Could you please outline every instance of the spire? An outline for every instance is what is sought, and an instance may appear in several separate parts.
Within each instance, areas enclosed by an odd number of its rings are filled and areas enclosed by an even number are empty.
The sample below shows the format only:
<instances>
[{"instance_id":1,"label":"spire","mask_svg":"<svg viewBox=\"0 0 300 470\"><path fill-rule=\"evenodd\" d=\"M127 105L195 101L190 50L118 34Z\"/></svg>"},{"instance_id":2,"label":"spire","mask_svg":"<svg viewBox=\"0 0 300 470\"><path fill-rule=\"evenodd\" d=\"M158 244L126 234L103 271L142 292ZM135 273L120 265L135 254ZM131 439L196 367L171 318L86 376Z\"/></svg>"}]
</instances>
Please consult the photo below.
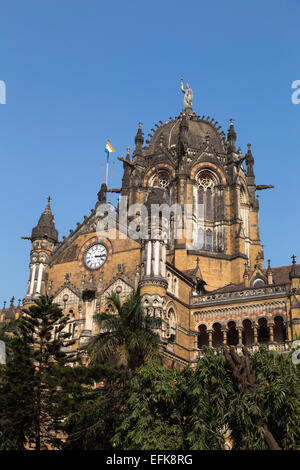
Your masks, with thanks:
<instances>
[{"instance_id":1,"label":"spire","mask_svg":"<svg viewBox=\"0 0 300 470\"><path fill-rule=\"evenodd\" d=\"M267 260L268 264L268 267L266 271L266 273L268 281L268 285L272 285L273 283L273 275L271 267L271 260L269 259Z\"/></svg>"},{"instance_id":2,"label":"spire","mask_svg":"<svg viewBox=\"0 0 300 470\"><path fill-rule=\"evenodd\" d=\"M39 239L47 238L56 243L58 240L58 232L55 227L54 218L51 208L50 203L51 199L49 195L47 204L45 209L41 215L37 226L32 229L31 240L33 241Z\"/></svg>"},{"instance_id":3,"label":"spire","mask_svg":"<svg viewBox=\"0 0 300 470\"><path fill-rule=\"evenodd\" d=\"M296 256L293 254L291 258L292 258L292 265L291 269L289 273L289 278L291 279L296 278L300 278L300 272L298 272L296 262Z\"/></svg>"},{"instance_id":4,"label":"spire","mask_svg":"<svg viewBox=\"0 0 300 470\"><path fill-rule=\"evenodd\" d=\"M142 148L144 143L144 139L142 129L142 124L143 123L139 122L139 125L137 133L135 139L136 150L135 151L136 154L142 154Z\"/></svg>"},{"instance_id":5,"label":"spire","mask_svg":"<svg viewBox=\"0 0 300 470\"><path fill-rule=\"evenodd\" d=\"M203 294L205 292L205 288L206 282L203 280L202 275L199 264L199 257L197 257L196 263L196 267L193 272L192 275L192 279L194 283L196 292L199 294Z\"/></svg>"},{"instance_id":6,"label":"spire","mask_svg":"<svg viewBox=\"0 0 300 470\"><path fill-rule=\"evenodd\" d=\"M247 144L248 150L246 156L247 175L248 176L254 176L253 168L254 164L254 158L251 151L251 144L249 143Z\"/></svg>"},{"instance_id":7,"label":"spire","mask_svg":"<svg viewBox=\"0 0 300 470\"><path fill-rule=\"evenodd\" d=\"M101 187L97 195L98 195L98 202L101 203L106 203L106 199L107 197L106 195L107 191L107 187L105 183L103 183L102 182Z\"/></svg>"},{"instance_id":8,"label":"spire","mask_svg":"<svg viewBox=\"0 0 300 470\"><path fill-rule=\"evenodd\" d=\"M229 145L229 151L234 152L236 151L236 140L237 136L234 127L233 122L233 118L230 118L230 126L228 131L227 138Z\"/></svg>"},{"instance_id":9,"label":"spire","mask_svg":"<svg viewBox=\"0 0 300 470\"><path fill-rule=\"evenodd\" d=\"M126 160L129 161L130 161L130 147L127 147L126 152Z\"/></svg>"}]
</instances>

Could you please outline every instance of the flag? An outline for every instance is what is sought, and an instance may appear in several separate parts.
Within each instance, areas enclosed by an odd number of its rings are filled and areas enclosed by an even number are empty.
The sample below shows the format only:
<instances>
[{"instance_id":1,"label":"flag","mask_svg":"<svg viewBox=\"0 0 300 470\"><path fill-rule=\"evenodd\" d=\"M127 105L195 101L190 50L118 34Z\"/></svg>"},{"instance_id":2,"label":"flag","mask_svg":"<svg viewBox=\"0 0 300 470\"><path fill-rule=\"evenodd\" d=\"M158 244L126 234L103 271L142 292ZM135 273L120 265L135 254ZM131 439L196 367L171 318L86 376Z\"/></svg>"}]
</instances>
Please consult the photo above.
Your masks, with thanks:
<instances>
[{"instance_id":1,"label":"flag","mask_svg":"<svg viewBox=\"0 0 300 470\"><path fill-rule=\"evenodd\" d=\"M107 144L105 148L105 152L109 153L111 152L115 152L115 151L111 145L109 140L108 139Z\"/></svg>"}]
</instances>

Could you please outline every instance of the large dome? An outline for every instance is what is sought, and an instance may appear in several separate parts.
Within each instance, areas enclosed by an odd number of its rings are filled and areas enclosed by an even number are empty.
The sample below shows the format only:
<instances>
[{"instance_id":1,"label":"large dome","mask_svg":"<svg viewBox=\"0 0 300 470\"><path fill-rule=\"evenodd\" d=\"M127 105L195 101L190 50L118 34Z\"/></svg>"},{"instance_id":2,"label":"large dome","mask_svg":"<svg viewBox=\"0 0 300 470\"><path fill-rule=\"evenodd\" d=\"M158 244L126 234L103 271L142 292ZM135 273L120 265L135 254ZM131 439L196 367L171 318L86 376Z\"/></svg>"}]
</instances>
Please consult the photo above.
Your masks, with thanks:
<instances>
[{"instance_id":1,"label":"large dome","mask_svg":"<svg viewBox=\"0 0 300 470\"><path fill-rule=\"evenodd\" d=\"M188 117L186 121L188 125L188 147L195 149L200 149L206 141L208 135L211 144L214 148L216 152L223 153L225 152L225 138L224 133L220 132L220 126L216 126L217 122L213 123L213 119L196 116L194 115ZM182 114L178 118L167 121L159 126L156 125L157 128L152 135L149 140L145 142L148 144L148 153L154 153L159 149L161 140L163 139L166 147L171 148L177 145L179 137L180 125Z\"/></svg>"}]
</instances>

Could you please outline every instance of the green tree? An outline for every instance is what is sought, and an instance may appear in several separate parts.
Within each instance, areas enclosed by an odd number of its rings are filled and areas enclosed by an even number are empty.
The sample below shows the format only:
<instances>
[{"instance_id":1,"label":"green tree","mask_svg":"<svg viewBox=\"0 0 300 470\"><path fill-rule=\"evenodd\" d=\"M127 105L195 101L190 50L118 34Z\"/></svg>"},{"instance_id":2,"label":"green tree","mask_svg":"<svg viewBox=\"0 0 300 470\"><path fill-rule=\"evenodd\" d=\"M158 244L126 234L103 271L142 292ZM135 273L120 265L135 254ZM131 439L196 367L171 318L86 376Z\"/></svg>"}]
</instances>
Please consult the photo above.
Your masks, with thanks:
<instances>
[{"instance_id":1,"label":"green tree","mask_svg":"<svg viewBox=\"0 0 300 470\"><path fill-rule=\"evenodd\" d=\"M270 352L262 347L259 352L248 356L246 350L244 358L238 357L229 357L227 352L227 360L231 365L233 382L235 391L228 403L228 410L227 417L235 449L260 450L275 449L294 450L300 448L300 368L292 363L291 354L284 354L276 352Z\"/></svg>"},{"instance_id":2,"label":"green tree","mask_svg":"<svg viewBox=\"0 0 300 470\"><path fill-rule=\"evenodd\" d=\"M92 450L113 449L111 439L115 432L116 424L120 416L127 407L127 401L131 391L131 378L137 368L150 358L157 357L160 339L155 330L161 326L161 320L147 315L142 308L140 295L134 291L122 304L118 295L113 293L108 300L113 310L109 313L102 313L96 316L97 323L99 327L100 333L94 336L87 345L87 350L91 358L90 368L98 371L99 377L102 381L102 386L95 393L95 397L90 396L82 405L79 411L70 415L65 424L65 429L69 436L64 449L87 449Z\"/></svg>"},{"instance_id":3,"label":"green tree","mask_svg":"<svg viewBox=\"0 0 300 470\"><path fill-rule=\"evenodd\" d=\"M131 389L127 405L120 414L115 433L111 441L117 449L196 450L210 450L221 449L224 444L225 431L230 430L234 449L249 450L265 450L279 447L283 449L298 449L300 442L300 395L299 366L292 365L291 356L262 350L248 357L249 363L242 357L237 357L235 365L242 366L239 370L245 380L241 380L234 372L232 365L222 350L217 351L207 348L194 369L187 367L181 370L167 370L159 364L150 362L138 369L131 381Z\"/></svg>"},{"instance_id":4,"label":"green tree","mask_svg":"<svg viewBox=\"0 0 300 470\"><path fill-rule=\"evenodd\" d=\"M0 330L0 339L5 341L6 347L6 364L0 367L0 450L23 450L34 437L33 429L34 425L34 388L32 378L34 375L34 369L32 351L29 339L25 332L22 336L17 328L18 322L10 320L2 324Z\"/></svg>"},{"instance_id":5,"label":"green tree","mask_svg":"<svg viewBox=\"0 0 300 470\"><path fill-rule=\"evenodd\" d=\"M83 397L87 394L93 382L90 372L86 367L71 367L76 358L71 350L72 342L68 340L69 336L65 331L69 317L64 315L61 308L49 296L41 296L27 309L23 309L23 315L17 322L8 340L10 355L7 365L3 370L1 382L3 386L1 400L5 406L1 416L0 429L5 430L5 422L13 432L19 427L18 435L15 440L10 439L12 447L19 449L30 446L38 450L48 448L60 448L65 438L63 431L63 424L66 416L76 410ZM87 383L87 389L81 386Z\"/></svg>"},{"instance_id":6,"label":"green tree","mask_svg":"<svg viewBox=\"0 0 300 470\"><path fill-rule=\"evenodd\" d=\"M123 304L121 302L120 297L114 293L108 299L112 308L112 313L101 313L95 316L100 332L91 339L87 347L90 356L92 364L107 362L111 365L131 370L134 370L141 365L150 357L157 354L160 341L159 334L155 332L161 325L161 319L152 317L146 314L141 305L141 298L138 292L133 291Z\"/></svg>"},{"instance_id":7,"label":"green tree","mask_svg":"<svg viewBox=\"0 0 300 470\"><path fill-rule=\"evenodd\" d=\"M115 434L111 440L113 447L118 449L135 450L149 450L153 449L166 450L170 449L175 450L185 450L184 431L184 405L181 400L182 396L181 392L182 386L182 375L181 371L175 370L168 370L162 366L160 362L154 360L149 362L138 369L131 380L130 394L128 398L127 406L122 411L118 420Z\"/></svg>"}]
</instances>

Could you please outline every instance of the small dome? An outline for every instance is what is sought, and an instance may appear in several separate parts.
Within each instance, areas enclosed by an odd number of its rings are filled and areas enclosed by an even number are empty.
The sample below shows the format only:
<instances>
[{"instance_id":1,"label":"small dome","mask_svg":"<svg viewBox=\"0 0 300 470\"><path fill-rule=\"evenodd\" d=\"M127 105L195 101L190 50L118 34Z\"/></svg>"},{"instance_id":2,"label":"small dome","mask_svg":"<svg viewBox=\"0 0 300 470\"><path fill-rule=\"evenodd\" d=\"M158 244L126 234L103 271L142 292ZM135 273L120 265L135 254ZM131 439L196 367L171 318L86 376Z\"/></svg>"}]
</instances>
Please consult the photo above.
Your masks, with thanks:
<instances>
[{"instance_id":1,"label":"small dome","mask_svg":"<svg viewBox=\"0 0 300 470\"><path fill-rule=\"evenodd\" d=\"M54 217L51 210L50 203L50 196L48 202L44 211L40 217L39 221L37 226L32 229L32 233L31 237L32 241L39 239L47 238L56 243L58 239L58 232L55 228Z\"/></svg>"},{"instance_id":2,"label":"small dome","mask_svg":"<svg viewBox=\"0 0 300 470\"><path fill-rule=\"evenodd\" d=\"M187 120L188 128L188 147L196 149L200 149L206 141L208 136L211 144L217 152L223 153L225 151L224 144L224 140L218 129L209 121L196 116L192 116ZM177 145L179 137L180 125L181 119L176 119L162 124L154 133L149 142L149 154L159 149L162 138L167 149Z\"/></svg>"}]
</instances>

